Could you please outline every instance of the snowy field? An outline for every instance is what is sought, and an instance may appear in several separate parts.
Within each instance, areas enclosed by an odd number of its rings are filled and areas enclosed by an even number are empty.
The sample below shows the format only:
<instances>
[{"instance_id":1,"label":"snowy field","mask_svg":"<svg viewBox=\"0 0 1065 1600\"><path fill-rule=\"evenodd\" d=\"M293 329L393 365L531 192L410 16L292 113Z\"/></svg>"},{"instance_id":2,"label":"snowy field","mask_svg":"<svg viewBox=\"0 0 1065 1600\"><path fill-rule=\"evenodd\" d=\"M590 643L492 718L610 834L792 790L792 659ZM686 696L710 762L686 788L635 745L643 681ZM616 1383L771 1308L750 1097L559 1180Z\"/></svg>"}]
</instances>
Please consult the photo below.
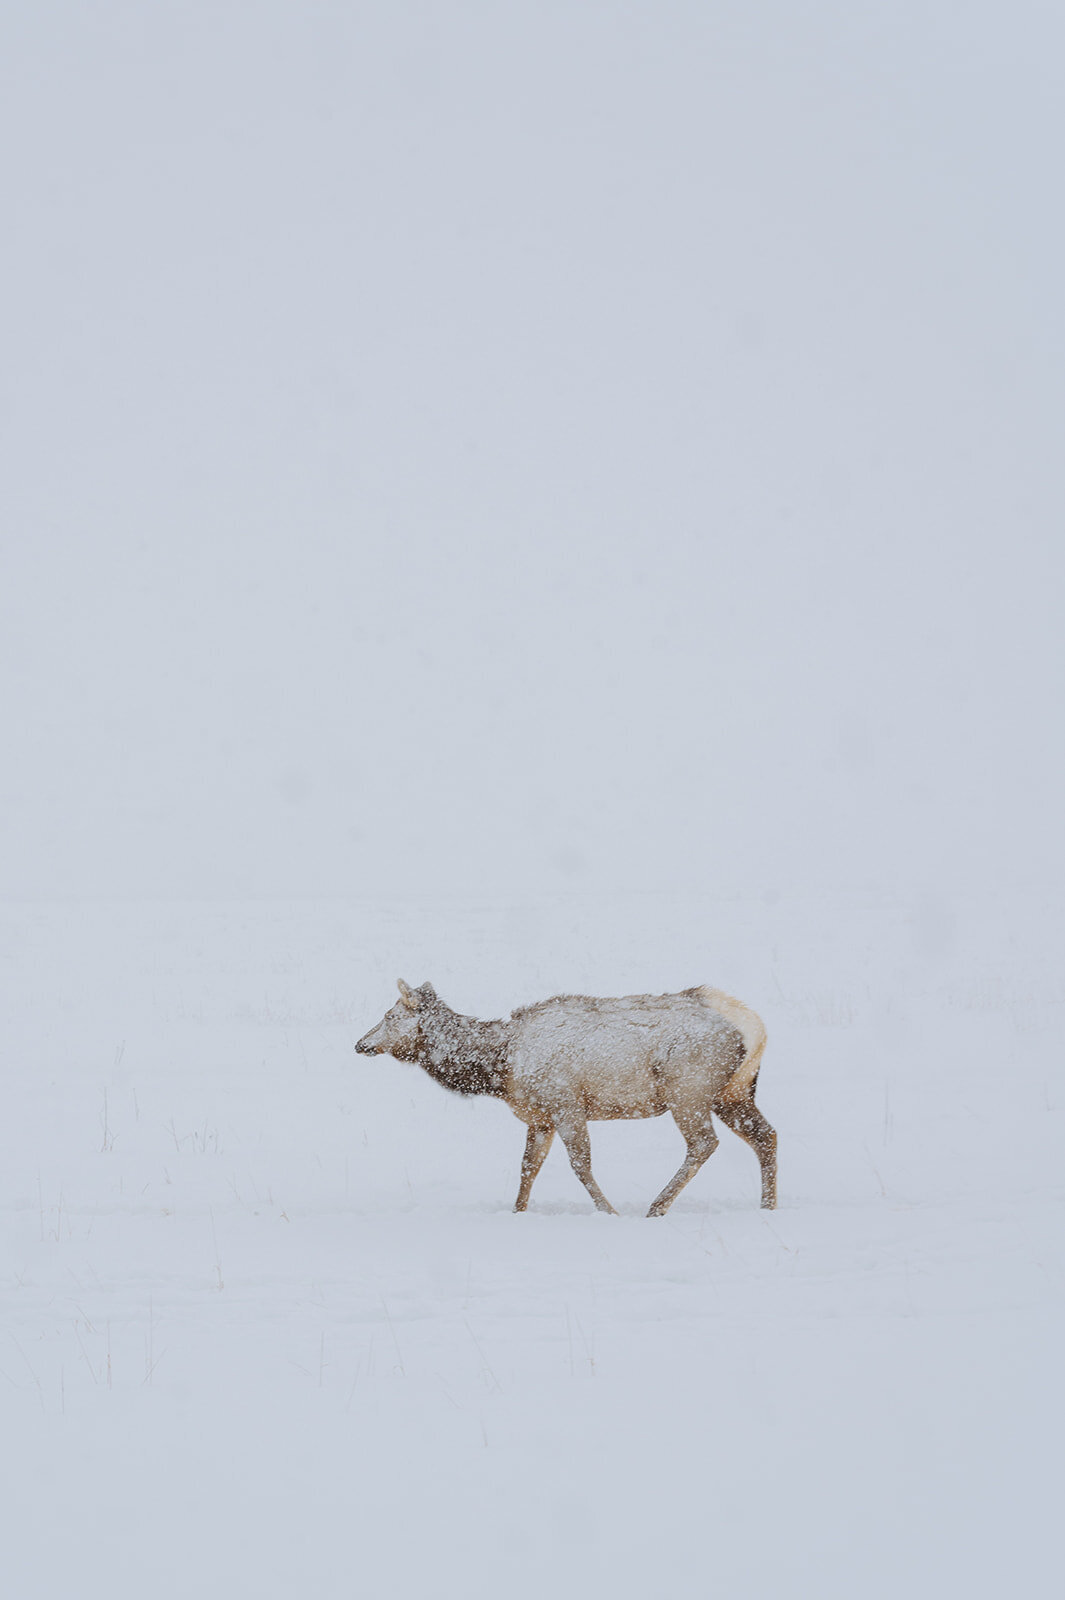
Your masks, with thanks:
<instances>
[{"instance_id":1,"label":"snowy field","mask_svg":"<svg viewBox=\"0 0 1065 1600\"><path fill-rule=\"evenodd\" d=\"M1065 12L1034 0L892 4L447 0L63 0L0 7L0 434L0 1035L8 1112L0 1125L0 1585L4 1600L674 1600L1041 1600L1060 1591L1065 815L1063 552ZM756 1158L731 1133L663 1220L642 1215L682 1158L673 1120L592 1125L594 1174L620 1215L596 1215L556 1141L526 1214L514 1216L524 1129L502 1104L454 1099L414 1068L352 1050L395 999L399 977L485 1019L552 995L726 990L764 1017L769 1038L757 1099L779 1136L780 1209L761 1212Z\"/></svg>"},{"instance_id":2,"label":"snowy field","mask_svg":"<svg viewBox=\"0 0 1065 1600\"><path fill-rule=\"evenodd\" d=\"M1063 1300L1061 1209L1063 978L1041 944L1038 906L738 901L635 896L485 905L328 903L6 905L0 920L8 1097L1 1165L5 1590L23 1600L72 1594L425 1595L645 1594L677 1586L732 1596L1054 1593ZM682 1152L671 1120L592 1126L595 1173L622 1215L597 1216L556 1144L525 1216L511 1214L524 1129L501 1105L449 1096L413 1067L353 1055L353 1042L392 1002L396 975L433 982L457 1008L492 1016L563 987L662 991L704 979L730 987L762 1011L771 1035L759 1098L780 1135L782 1197L777 1213L758 1211L756 1161L731 1134L663 1221L641 1216Z\"/></svg>"}]
</instances>

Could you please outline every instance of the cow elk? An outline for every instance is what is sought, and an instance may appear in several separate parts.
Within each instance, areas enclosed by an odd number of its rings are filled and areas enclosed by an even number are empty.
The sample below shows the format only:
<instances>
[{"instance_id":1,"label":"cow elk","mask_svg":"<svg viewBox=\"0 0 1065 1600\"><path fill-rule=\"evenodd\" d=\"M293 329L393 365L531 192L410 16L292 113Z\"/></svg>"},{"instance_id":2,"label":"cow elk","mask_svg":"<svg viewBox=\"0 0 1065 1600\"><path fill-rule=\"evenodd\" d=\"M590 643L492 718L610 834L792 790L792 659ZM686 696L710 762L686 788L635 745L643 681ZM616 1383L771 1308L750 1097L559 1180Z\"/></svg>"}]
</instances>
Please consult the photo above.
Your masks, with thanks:
<instances>
[{"instance_id":1,"label":"cow elk","mask_svg":"<svg viewBox=\"0 0 1065 1600\"><path fill-rule=\"evenodd\" d=\"M399 980L400 1001L354 1047L364 1055L385 1054L419 1065L442 1086L463 1095L490 1095L505 1101L528 1129L515 1211L522 1211L557 1132L576 1172L599 1211L614 1211L592 1175L588 1121L673 1115L688 1148L684 1162L650 1207L649 1216L662 1216L718 1145L714 1114L755 1150L761 1169L761 1206L776 1205L776 1135L755 1104L754 1093L767 1035L760 1019L740 1002L710 987L695 987L677 994L600 999L566 994L514 1012L508 1020L483 1021L457 1014L439 999L429 982L415 989Z\"/></svg>"}]
</instances>

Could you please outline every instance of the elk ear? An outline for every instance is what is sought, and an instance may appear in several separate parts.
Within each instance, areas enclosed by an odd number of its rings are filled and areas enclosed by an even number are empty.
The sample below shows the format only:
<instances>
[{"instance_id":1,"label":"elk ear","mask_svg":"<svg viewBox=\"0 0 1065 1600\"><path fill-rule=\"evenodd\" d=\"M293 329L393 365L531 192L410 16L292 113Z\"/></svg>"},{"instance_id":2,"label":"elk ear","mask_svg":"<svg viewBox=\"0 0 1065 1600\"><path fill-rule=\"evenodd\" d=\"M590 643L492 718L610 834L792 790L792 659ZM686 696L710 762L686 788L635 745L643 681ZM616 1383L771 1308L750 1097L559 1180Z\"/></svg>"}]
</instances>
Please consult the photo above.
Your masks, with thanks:
<instances>
[{"instance_id":1,"label":"elk ear","mask_svg":"<svg viewBox=\"0 0 1065 1600\"><path fill-rule=\"evenodd\" d=\"M417 1003L414 992L402 979L397 979L397 986L403 1003L410 1009L415 1009Z\"/></svg>"},{"instance_id":2,"label":"elk ear","mask_svg":"<svg viewBox=\"0 0 1065 1600\"><path fill-rule=\"evenodd\" d=\"M435 990L433 986L430 982L425 982L420 987L418 994L426 1001L431 1001L437 998Z\"/></svg>"}]
</instances>

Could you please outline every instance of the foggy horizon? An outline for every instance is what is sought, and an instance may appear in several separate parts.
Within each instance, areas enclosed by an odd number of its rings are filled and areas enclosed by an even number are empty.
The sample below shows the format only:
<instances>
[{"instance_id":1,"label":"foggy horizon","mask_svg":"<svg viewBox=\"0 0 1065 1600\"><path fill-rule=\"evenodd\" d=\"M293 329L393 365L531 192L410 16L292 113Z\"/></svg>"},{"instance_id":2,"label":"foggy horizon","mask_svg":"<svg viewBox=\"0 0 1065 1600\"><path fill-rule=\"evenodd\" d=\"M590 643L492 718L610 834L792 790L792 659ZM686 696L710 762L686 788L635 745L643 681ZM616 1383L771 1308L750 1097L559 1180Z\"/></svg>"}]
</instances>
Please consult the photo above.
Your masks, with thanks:
<instances>
[{"instance_id":1,"label":"foggy horizon","mask_svg":"<svg viewBox=\"0 0 1065 1600\"><path fill-rule=\"evenodd\" d=\"M1063 249L1057 186L1061 21L1040 8L764 9L667 5L645 15L611 7L163 6L9 13L1 65L9 242L5 263L4 865L0 893L17 896L595 893L615 889L802 892L816 885L940 892L1061 882L1060 579Z\"/></svg>"}]
</instances>

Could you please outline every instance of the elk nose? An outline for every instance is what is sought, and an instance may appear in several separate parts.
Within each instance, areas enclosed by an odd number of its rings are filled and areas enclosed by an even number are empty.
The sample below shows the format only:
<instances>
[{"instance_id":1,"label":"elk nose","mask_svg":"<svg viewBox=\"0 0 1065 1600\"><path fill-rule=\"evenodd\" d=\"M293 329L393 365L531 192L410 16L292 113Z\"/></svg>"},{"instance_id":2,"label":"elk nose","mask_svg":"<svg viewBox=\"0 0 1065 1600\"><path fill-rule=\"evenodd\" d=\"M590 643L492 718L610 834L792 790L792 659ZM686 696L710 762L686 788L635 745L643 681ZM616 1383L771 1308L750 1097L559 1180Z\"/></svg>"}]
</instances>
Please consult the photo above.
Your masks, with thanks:
<instances>
[{"instance_id":1,"label":"elk nose","mask_svg":"<svg viewBox=\"0 0 1065 1600\"><path fill-rule=\"evenodd\" d=\"M367 1043L365 1039L360 1039L354 1046L355 1052L368 1055L373 1053L372 1047Z\"/></svg>"}]
</instances>

